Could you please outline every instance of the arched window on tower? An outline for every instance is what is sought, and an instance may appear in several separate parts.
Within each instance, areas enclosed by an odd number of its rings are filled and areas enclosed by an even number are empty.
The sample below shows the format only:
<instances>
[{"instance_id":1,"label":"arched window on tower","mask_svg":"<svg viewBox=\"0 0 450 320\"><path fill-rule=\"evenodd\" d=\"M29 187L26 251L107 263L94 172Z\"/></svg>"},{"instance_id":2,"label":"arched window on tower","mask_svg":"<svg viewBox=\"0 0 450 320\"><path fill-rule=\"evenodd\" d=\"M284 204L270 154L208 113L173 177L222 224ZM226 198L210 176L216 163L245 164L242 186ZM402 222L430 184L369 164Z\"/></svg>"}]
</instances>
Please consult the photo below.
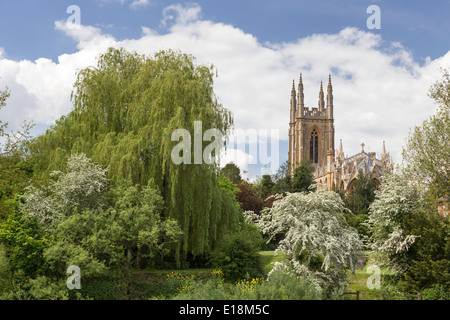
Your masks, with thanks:
<instances>
[{"instance_id":1,"label":"arched window on tower","mask_svg":"<svg viewBox=\"0 0 450 320\"><path fill-rule=\"evenodd\" d=\"M318 149L319 151L318 142L318 135L316 129L314 128L310 136L310 160L314 163L318 163Z\"/></svg>"}]
</instances>

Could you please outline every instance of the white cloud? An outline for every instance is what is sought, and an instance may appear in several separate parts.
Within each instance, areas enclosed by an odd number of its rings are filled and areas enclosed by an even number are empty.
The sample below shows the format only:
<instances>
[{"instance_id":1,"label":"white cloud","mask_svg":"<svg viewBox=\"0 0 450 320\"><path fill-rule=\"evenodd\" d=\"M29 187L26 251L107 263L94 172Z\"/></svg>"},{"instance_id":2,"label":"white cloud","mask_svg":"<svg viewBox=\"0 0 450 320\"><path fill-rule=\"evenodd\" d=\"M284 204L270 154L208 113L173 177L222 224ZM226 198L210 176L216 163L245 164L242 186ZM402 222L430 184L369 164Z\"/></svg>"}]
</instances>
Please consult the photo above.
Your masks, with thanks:
<instances>
[{"instance_id":1,"label":"white cloud","mask_svg":"<svg viewBox=\"0 0 450 320\"><path fill-rule=\"evenodd\" d=\"M130 8L137 9L137 8L146 7L150 5L150 1L148 0L135 0L130 4Z\"/></svg>"},{"instance_id":2,"label":"white cloud","mask_svg":"<svg viewBox=\"0 0 450 320\"><path fill-rule=\"evenodd\" d=\"M120 41L92 26L82 26L74 28L64 22L56 22L54 27L77 41L77 53L60 55L57 63L44 58L33 61L14 61L5 59L0 49L0 89L8 84L13 94L2 112L10 122L18 123L25 119L32 119L41 123L50 123L70 110L70 94L77 70L95 64L95 58L109 46L126 48L144 54L150 54L162 49L177 49L194 55L200 63L213 64L217 67L219 76L215 81L215 91L220 101L234 113L236 128L249 129L279 129L281 140L287 140L290 92L293 78L297 83L300 71L303 75L305 102L308 107L317 106L320 81L326 85L328 74L332 74L334 93L336 145L343 139L344 152L350 156L359 151L361 142L365 142L366 150L380 153L383 139L395 162L401 161L401 150L410 129L430 116L435 106L426 93L431 84L440 79L438 68L450 65L450 52L435 60L427 59L423 65L414 61L409 51L398 43L393 43L389 46L384 45L382 36L352 28L346 28L335 34L315 34L290 42L262 44L256 37L230 25L200 19L202 9L196 4L185 6L171 5L164 10L161 22L168 27L168 32L162 35L143 25L141 38ZM241 158L243 149L234 152Z\"/></svg>"},{"instance_id":3,"label":"white cloud","mask_svg":"<svg viewBox=\"0 0 450 320\"><path fill-rule=\"evenodd\" d=\"M118 2L122 5L123 5L128 2L129 2L129 7L133 9L137 9L149 6L153 4L154 3L149 0L98 0L96 1L104 5L113 2Z\"/></svg>"},{"instance_id":4,"label":"white cloud","mask_svg":"<svg viewBox=\"0 0 450 320\"><path fill-rule=\"evenodd\" d=\"M201 12L201 8L198 4L195 3L184 6L180 4L171 5L167 7L163 10L163 18L161 22L163 26L166 26L168 21L175 20L176 23L180 25L186 25L187 23L195 21L199 19ZM175 13L177 16L174 16L170 13Z\"/></svg>"}]
</instances>

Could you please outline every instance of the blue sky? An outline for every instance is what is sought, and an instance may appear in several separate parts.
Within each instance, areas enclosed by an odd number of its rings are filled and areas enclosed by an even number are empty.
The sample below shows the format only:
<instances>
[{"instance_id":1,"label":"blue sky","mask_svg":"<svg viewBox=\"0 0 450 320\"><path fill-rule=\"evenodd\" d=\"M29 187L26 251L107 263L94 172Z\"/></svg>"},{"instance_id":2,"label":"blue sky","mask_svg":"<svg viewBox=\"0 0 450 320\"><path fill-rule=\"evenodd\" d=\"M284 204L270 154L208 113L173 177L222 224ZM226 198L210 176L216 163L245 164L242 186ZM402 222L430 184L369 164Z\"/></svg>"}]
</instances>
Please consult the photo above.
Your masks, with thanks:
<instances>
[{"instance_id":1,"label":"blue sky","mask_svg":"<svg viewBox=\"0 0 450 320\"><path fill-rule=\"evenodd\" d=\"M333 33L350 26L366 30L366 20L371 15L365 12L369 5L375 4L380 7L382 15L381 29L370 31L382 34L384 41L398 41L411 50L415 59L419 61L428 56L435 58L447 53L450 40L450 2L446 0L377 1L373 0L262 0L254 1L226 0L205 0L196 2L202 7L202 18L232 25L254 35L262 42L274 42L291 41L315 33ZM40 57L54 58L63 53L74 52L76 43L54 28L54 21L67 19L66 9L71 5L78 5L81 9L82 24L87 25L99 26L118 39L133 38L140 36L142 26L146 26L164 33L164 28L160 26L161 14L164 8L180 1L153 0L146 6L131 8L127 0L87 0L83 1L65 0L5 0L0 3L0 46L6 49L7 57L17 60L22 59L36 59Z\"/></svg>"},{"instance_id":2,"label":"blue sky","mask_svg":"<svg viewBox=\"0 0 450 320\"><path fill-rule=\"evenodd\" d=\"M71 109L70 94L77 70L95 65L95 58L110 46L119 47L149 55L161 49L171 48L194 54L200 63L215 64L219 75L215 83L215 90L221 102L234 113L237 129L279 130L279 164L287 159L287 130L289 118L289 102L292 80L298 81L299 72L303 73L306 106L316 107L320 81L327 81L331 72L334 86L336 144L343 138L344 152L350 156L360 151L360 144L364 142L368 151L380 153L383 140L395 163L401 162L401 149L410 129L431 115L435 106L426 94L429 86L440 78L439 68L450 68L450 0L419 1L365 0L289 0L273 1L201 0L193 2L148 0L39 0L0 0L0 88L9 87L12 93L7 106L0 113L1 121L9 121L12 130L23 120L35 122L37 135ZM245 148L237 146L228 156L238 161L242 169L252 171L249 176L261 175L261 163L253 167L241 159L257 159ZM372 15L366 11L370 5L377 5L381 11L381 29L368 29L366 21ZM74 4L80 8L81 26L74 29L66 22L71 15L66 9Z\"/></svg>"}]
</instances>

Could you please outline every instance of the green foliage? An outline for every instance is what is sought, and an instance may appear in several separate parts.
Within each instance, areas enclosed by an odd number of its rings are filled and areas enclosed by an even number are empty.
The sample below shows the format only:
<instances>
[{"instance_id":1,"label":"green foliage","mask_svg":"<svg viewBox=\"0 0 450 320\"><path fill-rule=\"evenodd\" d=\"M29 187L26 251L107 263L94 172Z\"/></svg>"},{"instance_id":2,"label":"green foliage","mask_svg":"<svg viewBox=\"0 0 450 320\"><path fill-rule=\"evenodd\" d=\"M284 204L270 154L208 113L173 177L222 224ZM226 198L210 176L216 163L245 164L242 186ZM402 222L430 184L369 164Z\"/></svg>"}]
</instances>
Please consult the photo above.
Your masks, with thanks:
<instances>
[{"instance_id":1,"label":"green foliage","mask_svg":"<svg viewBox=\"0 0 450 320\"><path fill-rule=\"evenodd\" d=\"M227 196L234 201L238 209L239 208L240 208L239 204L237 201L237 196L240 190L239 189L237 185L227 176L223 174L222 174L217 177L218 184L220 189L223 194Z\"/></svg>"},{"instance_id":2,"label":"green foliage","mask_svg":"<svg viewBox=\"0 0 450 320\"><path fill-rule=\"evenodd\" d=\"M46 267L45 261L43 253L49 242L49 235L41 228L36 219L25 214L19 209L20 199L9 200L10 212L6 218L0 219L0 245L3 245L8 260L9 272L13 274L20 270L27 276L32 277L45 273Z\"/></svg>"},{"instance_id":3,"label":"green foliage","mask_svg":"<svg viewBox=\"0 0 450 320\"><path fill-rule=\"evenodd\" d=\"M200 255L212 249L224 234L233 229L237 224L238 210L232 200L221 192L218 185L215 164L174 164L171 157L172 149L179 143L172 140L172 133L177 129L186 129L194 138L194 121L202 121L202 130L213 128L227 135L233 124L231 113L219 104L212 89L215 71L212 66L196 65L193 56L172 51L162 51L148 57L121 50L110 49L105 54L101 55L95 68L86 68L79 73L72 95L74 108L71 113L57 121L56 125L34 141L30 149L36 163L36 179L41 179L55 170L63 170L68 155L84 153L103 167L108 167L108 177L114 185L127 180L144 187L151 179L165 201L163 216L177 220L183 232L183 237L175 247L179 261L188 254ZM202 151L208 142L203 142ZM191 159L195 148L191 148Z\"/></svg>"},{"instance_id":4,"label":"green foliage","mask_svg":"<svg viewBox=\"0 0 450 320\"><path fill-rule=\"evenodd\" d=\"M63 279L57 279L51 278L44 276L40 276L35 279L29 279L29 287L27 291L29 295L29 299L34 300L69 300L69 292L66 286L66 281Z\"/></svg>"},{"instance_id":5,"label":"green foliage","mask_svg":"<svg viewBox=\"0 0 450 320\"><path fill-rule=\"evenodd\" d=\"M154 282L150 281L143 281L141 280L132 282L135 287L140 299L156 299L161 300L173 298L176 295L191 282L191 279L178 274L172 273L167 275L167 278L161 281Z\"/></svg>"},{"instance_id":6,"label":"green foliage","mask_svg":"<svg viewBox=\"0 0 450 320\"><path fill-rule=\"evenodd\" d=\"M69 300L69 290L67 289L65 280L47 276L39 276L35 278L23 278L21 273L19 271L11 281L11 285L9 289L4 291L2 295L0 289L0 299L3 300Z\"/></svg>"},{"instance_id":7,"label":"green foliage","mask_svg":"<svg viewBox=\"0 0 450 320\"><path fill-rule=\"evenodd\" d=\"M58 223L54 233L53 241L45 253L45 257L55 272L62 275L69 265L76 265L82 268L84 277L98 276L104 274L110 266L120 266L126 274L134 266L134 262L156 256L160 258L168 253L168 247L179 238L181 232L176 222L172 219L162 220L160 214L162 202L161 198L155 190L148 186L140 190L133 186L124 188L120 187L111 191L117 198L115 206L104 210L94 211L86 210L76 215L70 216Z\"/></svg>"},{"instance_id":8,"label":"green foliage","mask_svg":"<svg viewBox=\"0 0 450 320\"><path fill-rule=\"evenodd\" d=\"M34 124L23 122L22 129L15 132L9 133L5 132L9 123L3 123L0 119L0 138L5 142L0 144L0 218L6 216L10 210L7 202L18 194L22 193L24 189L27 185L33 173L33 165L28 156L27 147L30 137L29 133ZM10 92L7 88L5 91L0 90L0 110L6 105L6 99L10 96Z\"/></svg>"},{"instance_id":9,"label":"green foliage","mask_svg":"<svg viewBox=\"0 0 450 320\"><path fill-rule=\"evenodd\" d=\"M257 277L260 277L263 273L262 265L260 260L259 251L262 243L262 239L258 229L250 225L244 224L242 229L238 232L228 236L221 242L216 250L212 254L211 262L214 268L218 268L223 271L225 280L230 282Z\"/></svg>"},{"instance_id":10,"label":"green foliage","mask_svg":"<svg viewBox=\"0 0 450 320\"><path fill-rule=\"evenodd\" d=\"M430 288L423 291L422 298L424 300L450 300L450 290L445 286L437 284Z\"/></svg>"},{"instance_id":11,"label":"green foliage","mask_svg":"<svg viewBox=\"0 0 450 320\"><path fill-rule=\"evenodd\" d=\"M450 221L446 218L441 217L435 210L431 211L417 211L405 218L402 224L406 234L413 234L419 236L408 251L407 260L408 267L403 274L399 283L399 287L403 290L410 293L416 293L436 285L441 285L446 287L450 287L450 241L448 241L450 236Z\"/></svg>"},{"instance_id":12,"label":"green foliage","mask_svg":"<svg viewBox=\"0 0 450 320\"><path fill-rule=\"evenodd\" d=\"M101 278L99 279L91 279L87 281L82 280L81 289L73 290L77 292L69 291L69 295L72 299L77 297L76 292L85 299L102 300L119 300L119 291L117 283L114 279L106 278Z\"/></svg>"},{"instance_id":13,"label":"green foliage","mask_svg":"<svg viewBox=\"0 0 450 320\"><path fill-rule=\"evenodd\" d=\"M369 175L364 174L360 169L355 183L353 187L352 192L347 198L348 207L354 215L366 214L367 216L371 204L375 198L375 192L376 188L375 184Z\"/></svg>"},{"instance_id":14,"label":"green foliage","mask_svg":"<svg viewBox=\"0 0 450 320\"><path fill-rule=\"evenodd\" d=\"M7 87L5 90L0 90L0 111L5 105L6 107L6 101L9 97L10 96L10 92ZM4 135L4 131L8 124L9 123L3 123L0 119L0 137Z\"/></svg>"},{"instance_id":15,"label":"green foliage","mask_svg":"<svg viewBox=\"0 0 450 320\"><path fill-rule=\"evenodd\" d=\"M229 288L228 284L225 284L223 278L220 276L214 276L213 278L203 281L196 282L192 283L188 290L184 290L180 292L171 299L175 300L222 300L231 299L227 289Z\"/></svg>"},{"instance_id":16,"label":"green foliage","mask_svg":"<svg viewBox=\"0 0 450 320\"><path fill-rule=\"evenodd\" d=\"M280 167L277 172L274 176L273 178L274 184L273 189L273 193L285 194L287 192L293 192L292 185L292 179L288 171L289 167L288 166L288 161L285 161Z\"/></svg>"},{"instance_id":17,"label":"green foliage","mask_svg":"<svg viewBox=\"0 0 450 320\"><path fill-rule=\"evenodd\" d=\"M8 259L6 255L6 251L4 246L0 243L0 300L4 293L9 291L11 288L11 276L9 264Z\"/></svg>"},{"instance_id":18,"label":"green foliage","mask_svg":"<svg viewBox=\"0 0 450 320\"><path fill-rule=\"evenodd\" d=\"M315 168L309 159L304 159L299 166L295 169L294 174L292 181L292 192L311 192L310 187L315 184L314 179L314 174Z\"/></svg>"},{"instance_id":19,"label":"green foliage","mask_svg":"<svg viewBox=\"0 0 450 320\"><path fill-rule=\"evenodd\" d=\"M402 152L403 158L403 169L409 181L415 184L418 189L427 193L428 197L427 199L432 205L441 197L450 195L450 167L449 163L450 155L450 75L448 70L442 70L443 76L442 80L435 83L430 89L429 95L439 105L437 111L429 119L424 121L421 126L416 126L407 139L406 145Z\"/></svg>"},{"instance_id":20,"label":"green foliage","mask_svg":"<svg viewBox=\"0 0 450 320\"><path fill-rule=\"evenodd\" d=\"M322 299L321 291L318 291L314 284L305 278L297 277L295 273L286 271L282 269L276 268L270 275L267 281L261 284L256 291L257 291L255 295L257 299L266 300L318 300Z\"/></svg>"},{"instance_id":21,"label":"green foliage","mask_svg":"<svg viewBox=\"0 0 450 320\"><path fill-rule=\"evenodd\" d=\"M114 207L103 213L106 223L98 232L97 237L102 240L101 247L106 252L111 252L111 257L119 258L118 262L126 264L127 268L131 267L134 252L138 253L136 259L147 258L162 257L168 254L170 250L171 244L178 242L182 232L178 224L175 220L170 218L162 219L163 200L160 194L150 184L141 189L137 186L117 187L112 190L112 195L116 202ZM126 261L118 256L117 248L122 248L126 249Z\"/></svg>"},{"instance_id":22,"label":"green foliage","mask_svg":"<svg viewBox=\"0 0 450 320\"><path fill-rule=\"evenodd\" d=\"M266 174L266 175L261 176L263 177L258 181L257 188L258 194L261 199L264 200L271 194L273 193L275 183L272 180L271 176Z\"/></svg>"},{"instance_id":23,"label":"green foliage","mask_svg":"<svg viewBox=\"0 0 450 320\"><path fill-rule=\"evenodd\" d=\"M227 164L220 170L220 174L225 176L229 178L234 184L238 184L241 182L242 178L240 174L240 168L232 162L231 162Z\"/></svg>"},{"instance_id":24,"label":"green foliage","mask_svg":"<svg viewBox=\"0 0 450 320\"><path fill-rule=\"evenodd\" d=\"M358 214L356 215L350 212L345 211L343 214L347 221L348 225L356 229L362 239L367 239L370 235L370 231L368 227L367 226L368 215L366 214Z\"/></svg>"}]
</instances>

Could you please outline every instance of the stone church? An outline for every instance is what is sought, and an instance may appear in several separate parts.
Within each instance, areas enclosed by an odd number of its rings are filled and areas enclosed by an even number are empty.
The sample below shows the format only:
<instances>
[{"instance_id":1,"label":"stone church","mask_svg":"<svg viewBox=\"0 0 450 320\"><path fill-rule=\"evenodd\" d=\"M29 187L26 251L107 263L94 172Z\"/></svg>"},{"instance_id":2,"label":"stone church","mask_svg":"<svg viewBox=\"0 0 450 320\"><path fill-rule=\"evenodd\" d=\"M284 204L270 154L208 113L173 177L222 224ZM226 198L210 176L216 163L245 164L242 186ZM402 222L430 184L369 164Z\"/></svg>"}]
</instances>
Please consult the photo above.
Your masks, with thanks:
<instances>
[{"instance_id":1,"label":"stone church","mask_svg":"<svg viewBox=\"0 0 450 320\"><path fill-rule=\"evenodd\" d=\"M288 156L289 172L292 176L295 169L303 159L309 159L315 167L315 182L328 186L328 190L332 190L337 187L351 194L359 170L371 177L378 189L383 174L393 169L392 157L386 151L384 140L383 143L381 157L377 160L375 152L366 152L362 143L360 152L346 159L343 149L342 140L340 140L339 149L335 150L335 132L333 110L333 91L330 74L327 88L326 101L322 82L319 93L318 107L307 108L304 104L304 91L301 73L296 93L294 80L291 91L289 133L289 152Z\"/></svg>"}]
</instances>

